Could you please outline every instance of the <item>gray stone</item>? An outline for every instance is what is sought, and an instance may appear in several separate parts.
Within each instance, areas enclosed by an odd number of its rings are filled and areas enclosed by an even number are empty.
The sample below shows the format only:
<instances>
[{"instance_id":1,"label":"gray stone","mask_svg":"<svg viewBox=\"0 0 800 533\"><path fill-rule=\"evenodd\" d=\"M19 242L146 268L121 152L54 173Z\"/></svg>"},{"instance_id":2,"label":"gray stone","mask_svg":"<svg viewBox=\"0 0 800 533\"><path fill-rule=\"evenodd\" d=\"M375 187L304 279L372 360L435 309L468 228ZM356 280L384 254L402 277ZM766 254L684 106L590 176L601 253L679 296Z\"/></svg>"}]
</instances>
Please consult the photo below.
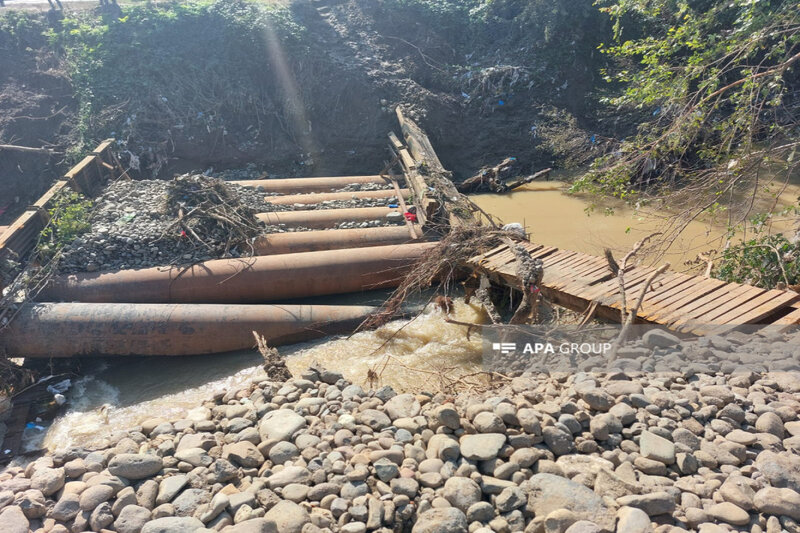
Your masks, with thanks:
<instances>
[{"instance_id":1,"label":"gray stone","mask_svg":"<svg viewBox=\"0 0 800 533\"><path fill-rule=\"evenodd\" d=\"M304 525L311 522L310 517L303 507L293 502L283 500L278 503L268 511L264 517L266 520L274 522L281 533L301 533Z\"/></svg>"},{"instance_id":2,"label":"gray stone","mask_svg":"<svg viewBox=\"0 0 800 533\"><path fill-rule=\"evenodd\" d=\"M65 482L65 473L63 468L44 468L36 471L31 478L30 487L41 491L44 496L49 496L54 494L64 486Z\"/></svg>"},{"instance_id":3,"label":"gray stone","mask_svg":"<svg viewBox=\"0 0 800 533\"><path fill-rule=\"evenodd\" d=\"M720 521L735 525L745 525L749 523L750 519L748 512L730 502L722 502L711 506L708 510L708 515Z\"/></svg>"},{"instance_id":4,"label":"gray stone","mask_svg":"<svg viewBox=\"0 0 800 533\"><path fill-rule=\"evenodd\" d=\"M143 479L154 476L162 469L163 465L161 457L149 454L120 454L112 458L108 466L109 472L114 475L133 480Z\"/></svg>"},{"instance_id":5,"label":"gray stone","mask_svg":"<svg viewBox=\"0 0 800 533\"><path fill-rule=\"evenodd\" d=\"M303 417L291 410L287 409L278 409L267 413L263 416L259 425L259 432L263 440L275 439L280 441L291 440L292 435L302 428L306 427L306 421Z\"/></svg>"},{"instance_id":6,"label":"gray stone","mask_svg":"<svg viewBox=\"0 0 800 533\"><path fill-rule=\"evenodd\" d=\"M130 505L123 508L116 520L114 522L114 527L118 533L140 533L142 528L151 519L151 512L146 508L135 505Z\"/></svg>"},{"instance_id":7,"label":"gray stone","mask_svg":"<svg viewBox=\"0 0 800 533\"><path fill-rule=\"evenodd\" d=\"M192 516L199 506L210 501L211 497L208 491L204 489L198 489L190 488L185 490L171 502L175 509L176 516Z\"/></svg>"},{"instance_id":8,"label":"gray stone","mask_svg":"<svg viewBox=\"0 0 800 533\"><path fill-rule=\"evenodd\" d=\"M242 441L235 443L224 446L224 454L228 459L233 461L246 468L258 468L264 461L264 457L252 442L246 441Z\"/></svg>"},{"instance_id":9,"label":"gray stone","mask_svg":"<svg viewBox=\"0 0 800 533\"><path fill-rule=\"evenodd\" d=\"M471 479L463 477L451 477L445 482L442 495L452 506L466 513L470 506L481 500L482 493L479 485Z\"/></svg>"},{"instance_id":10,"label":"gray stone","mask_svg":"<svg viewBox=\"0 0 800 533\"><path fill-rule=\"evenodd\" d=\"M58 521L67 522L75 518L81 510L80 501L80 495L73 493L65 492L49 513L50 517Z\"/></svg>"},{"instance_id":11,"label":"gray stone","mask_svg":"<svg viewBox=\"0 0 800 533\"><path fill-rule=\"evenodd\" d=\"M147 523L141 528L141 533L196 533L198 529L203 529L205 525L199 520L192 517L162 517Z\"/></svg>"},{"instance_id":12,"label":"gray stone","mask_svg":"<svg viewBox=\"0 0 800 533\"><path fill-rule=\"evenodd\" d=\"M652 532L652 528L650 518L643 510L632 507L621 507L617 512L618 523L617 524L617 533L647 533Z\"/></svg>"},{"instance_id":13,"label":"gray stone","mask_svg":"<svg viewBox=\"0 0 800 533\"><path fill-rule=\"evenodd\" d=\"M373 409L367 409L360 413L358 417L360 422L368 426L375 431L379 431L391 425L391 419L383 412Z\"/></svg>"},{"instance_id":14,"label":"gray stone","mask_svg":"<svg viewBox=\"0 0 800 533\"><path fill-rule=\"evenodd\" d=\"M642 341L647 347L654 348L668 348L677 345L681 342L678 337L666 331L658 329L653 329L646 332L642 337Z\"/></svg>"},{"instance_id":15,"label":"gray stone","mask_svg":"<svg viewBox=\"0 0 800 533\"><path fill-rule=\"evenodd\" d=\"M0 530L4 533L29 533L29 528L30 524L28 519L24 514L22 510L19 506L14 505L5 508L0 513Z\"/></svg>"},{"instance_id":16,"label":"gray stone","mask_svg":"<svg viewBox=\"0 0 800 533\"><path fill-rule=\"evenodd\" d=\"M101 484L89 487L80 494L80 508L85 511L92 511L101 504L107 501L113 497L115 492L113 487Z\"/></svg>"},{"instance_id":17,"label":"gray stone","mask_svg":"<svg viewBox=\"0 0 800 533\"><path fill-rule=\"evenodd\" d=\"M660 491L639 495L630 495L621 497L616 500L617 504L621 506L628 506L640 509L650 516L656 516L664 514L670 514L675 510L676 504L674 497L669 492Z\"/></svg>"},{"instance_id":18,"label":"gray stone","mask_svg":"<svg viewBox=\"0 0 800 533\"><path fill-rule=\"evenodd\" d=\"M675 447L674 443L649 431L645 431L641 433L639 445L641 453L643 457L657 461L669 465L675 463Z\"/></svg>"},{"instance_id":19,"label":"gray stone","mask_svg":"<svg viewBox=\"0 0 800 533\"><path fill-rule=\"evenodd\" d=\"M758 491L755 495L754 500L754 504L757 510L763 513L777 515L783 515L788 516L796 520L800 520L800 493L788 488L765 487Z\"/></svg>"},{"instance_id":20,"label":"gray stone","mask_svg":"<svg viewBox=\"0 0 800 533\"><path fill-rule=\"evenodd\" d=\"M578 520L566 529L564 533L600 533L601 530L598 525L592 522L584 520Z\"/></svg>"},{"instance_id":21,"label":"gray stone","mask_svg":"<svg viewBox=\"0 0 800 533\"><path fill-rule=\"evenodd\" d=\"M482 461L492 459L496 457L506 440L506 435L497 433L485 433L483 434L474 434L462 436L460 440L460 451L463 456L468 459Z\"/></svg>"},{"instance_id":22,"label":"gray stone","mask_svg":"<svg viewBox=\"0 0 800 533\"><path fill-rule=\"evenodd\" d=\"M94 531L99 531L105 528L109 525L113 523L114 519L111 506L108 502L104 502L92 511L89 520L90 527Z\"/></svg>"},{"instance_id":23,"label":"gray stone","mask_svg":"<svg viewBox=\"0 0 800 533\"><path fill-rule=\"evenodd\" d=\"M551 512L561 509L569 509L580 519L588 520L597 524L603 529L614 531L614 517L604 503L601 497L585 486L565 478L545 473L540 473L533 476L520 487L528 491L528 498L527 509L536 516L548 516Z\"/></svg>"},{"instance_id":24,"label":"gray stone","mask_svg":"<svg viewBox=\"0 0 800 533\"><path fill-rule=\"evenodd\" d=\"M553 426L547 426L542 431L543 438L545 443L555 455L564 455L573 451L574 449L574 443L572 435L565 431Z\"/></svg>"},{"instance_id":25,"label":"gray stone","mask_svg":"<svg viewBox=\"0 0 800 533\"><path fill-rule=\"evenodd\" d=\"M786 452L778 453L766 450L758 454L755 461L756 468L763 474L773 487L782 488L789 488L800 493L800 457Z\"/></svg>"},{"instance_id":26,"label":"gray stone","mask_svg":"<svg viewBox=\"0 0 800 533\"><path fill-rule=\"evenodd\" d=\"M412 533L466 533L468 529L467 519L464 513L458 509L449 506L449 508L433 509L427 511L421 514L418 518L412 529Z\"/></svg>"},{"instance_id":27,"label":"gray stone","mask_svg":"<svg viewBox=\"0 0 800 533\"><path fill-rule=\"evenodd\" d=\"M495 506L500 513L506 513L525 505L527 500L525 493L518 487L507 487L497 497L495 501Z\"/></svg>"},{"instance_id":28,"label":"gray stone","mask_svg":"<svg viewBox=\"0 0 800 533\"><path fill-rule=\"evenodd\" d=\"M263 518L254 518L237 524L225 530L226 533L278 533L278 527L274 521Z\"/></svg>"},{"instance_id":29,"label":"gray stone","mask_svg":"<svg viewBox=\"0 0 800 533\"><path fill-rule=\"evenodd\" d=\"M385 411L392 420L400 418L409 418L419 415L421 407L414 394L400 394L395 396L385 403L384 406Z\"/></svg>"},{"instance_id":30,"label":"gray stone","mask_svg":"<svg viewBox=\"0 0 800 533\"><path fill-rule=\"evenodd\" d=\"M173 500L188 483L188 476L181 474L165 478L161 481L155 503L159 505L170 502Z\"/></svg>"},{"instance_id":31,"label":"gray stone","mask_svg":"<svg viewBox=\"0 0 800 533\"><path fill-rule=\"evenodd\" d=\"M284 467L280 472L273 474L266 479L268 486L273 489L295 483L307 484L311 479L311 474L306 468L294 466Z\"/></svg>"}]
</instances>

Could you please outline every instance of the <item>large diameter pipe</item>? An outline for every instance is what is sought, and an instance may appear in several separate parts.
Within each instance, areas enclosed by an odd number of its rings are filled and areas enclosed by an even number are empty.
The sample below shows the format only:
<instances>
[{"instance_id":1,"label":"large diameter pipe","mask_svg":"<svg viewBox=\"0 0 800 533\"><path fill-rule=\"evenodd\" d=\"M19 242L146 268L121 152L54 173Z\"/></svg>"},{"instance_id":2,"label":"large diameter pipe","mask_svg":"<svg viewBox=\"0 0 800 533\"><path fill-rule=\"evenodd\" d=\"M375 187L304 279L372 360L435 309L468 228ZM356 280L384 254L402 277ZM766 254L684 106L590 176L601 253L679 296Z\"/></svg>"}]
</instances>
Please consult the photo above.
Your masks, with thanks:
<instances>
[{"instance_id":1,"label":"large diameter pipe","mask_svg":"<svg viewBox=\"0 0 800 533\"><path fill-rule=\"evenodd\" d=\"M268 225L281 225L287 227L303 227L315 229L333 228L338 224L344 222L360 222L385 219L388 214L395 212L400 212L398 208L378 207L368 207L366 208L324 209L260 213L255 216Z\"/></svg>"},{"instance_id":2,"label":"large diameter pipe","mask_svg":"<svg viewBox=\"0 0 800 533\"><path fill-rule=\"evenodd\" d=\"M360 306L286 305L126 304L46 303L24 306L0 336L0 345L9 356L38 358L98 356L177 356L222 353L253 348L256 344L253 332L265 337L270 347L352 330L375 308Z\"/></svg>"},{"instance_id":3,"label":"large diameter pipe","mask_svg":"<svg viewBox=\"0 0 800 533\"><path fill-rule=\"evenodd\" d=\"M229 182L237 185L249 187L259 187L266 192L284 194L317 193L332 192L354 184L369 184L388 185L388 181L379 175L365 176L321 177L277 179L257 180L243 180Z\"/></svg>"},{"instance_id":4,"label":"large diameter pipe","mask_svg":"<svg viewBox=\"0 0 800 533\"><path fill-rule=\"evenodd\" d=\"M296 253L323 250L330 250L404 244L418 240L411 236L409 228L405 224L401 226L328 230L290 232L261 235L253 244L256 255L266 255Z\"/></svg>"},{"instance_id":5,"label":"large diameter pipe","mask_svg":"<svg viewBox=\"0 0 800 533\"><path fill-rule=\"evenodd\" d=\"M280 196L271 196L265 197L265 201L277 205L306 204L308 205L317 204L328 201L346 201L354 199L378 199L391 198L397 196L395 189L386 189L384 190L345 192L304 194ZM400 189L400 192L404 198L410 197L410 189Z\"/></svg>"},{"instance_id":6,"label":"large diameter pipe","mask_svg":"<svg viewBox=\"0 0 800 533\"><path fill-rule=\"evenodd\" d=\"M103 273L87 273L57 277L40 294L39 301L56 301L126 303L255 303L325 295L348 293L397 286L410 266L430 250L434 243L411 244L310 252L234 259L214 260L186 267L161 267Z\"/></svg>"}]
</instances>

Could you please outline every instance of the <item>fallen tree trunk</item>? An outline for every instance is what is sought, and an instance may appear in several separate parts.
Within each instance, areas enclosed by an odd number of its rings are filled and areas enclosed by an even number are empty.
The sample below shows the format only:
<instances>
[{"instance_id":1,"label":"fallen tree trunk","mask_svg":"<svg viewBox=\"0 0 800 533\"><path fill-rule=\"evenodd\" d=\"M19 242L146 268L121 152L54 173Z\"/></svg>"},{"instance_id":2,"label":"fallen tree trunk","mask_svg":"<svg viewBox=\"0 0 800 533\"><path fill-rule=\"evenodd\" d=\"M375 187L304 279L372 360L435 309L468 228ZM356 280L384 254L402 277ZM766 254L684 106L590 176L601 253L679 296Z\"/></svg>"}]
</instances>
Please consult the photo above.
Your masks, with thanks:
<instances>
[{"instance_id":1,"label":"fallen tree trunk","mask_svg":"<svg viewBox=\"0 0 800 533\"><path fill-rule=\"evenodd\" d=\"M38 148L13 145L0 144L0 151L14 151L18 152L38 154L47 155L52 155L58 152L45 148Z\"/></svg>"},{"instance_id":2,"label":"fallen tree trunk","mask_svg":"<svg viewBox=\"0 0 800 533\"><path fill-rule=\"evenodd\" d=\"M101 273L87 273L56 278L39 295L39 301L102 302L109 303L260 303L297 298L356 292L397 286L416 261L432 249L435 243L411 244L310 252L235 259L212 260L187 267L162 267Z\"/></svg>"},{"instance_id":3,"label":"fallen tree trunk","mask_svg":"<svg viewBox=\"0 0 800 533\"><path fill-rule=\"evenodd\" d=\"M222 353L255 348L254 331L272 346L302 341L354 329L375 308L364 306L285 305L109 304L60 303L26 305L0 335L0 345L5 353L18 357L44 358L102 356L179 356Z\"/></svg>"}]
</instances>

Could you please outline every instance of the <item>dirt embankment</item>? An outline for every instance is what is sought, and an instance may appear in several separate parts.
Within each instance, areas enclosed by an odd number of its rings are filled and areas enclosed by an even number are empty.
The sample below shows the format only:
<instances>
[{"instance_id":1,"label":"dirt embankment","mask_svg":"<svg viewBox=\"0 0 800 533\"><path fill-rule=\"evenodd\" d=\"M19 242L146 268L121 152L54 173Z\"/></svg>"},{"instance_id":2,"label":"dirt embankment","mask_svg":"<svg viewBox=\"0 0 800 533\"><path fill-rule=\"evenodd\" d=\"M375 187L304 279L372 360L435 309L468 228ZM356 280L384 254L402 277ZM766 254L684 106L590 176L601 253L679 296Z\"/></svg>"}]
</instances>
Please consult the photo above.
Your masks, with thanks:
<instances>
[{"instance_id":1,"label":"dirt embankment","mask_svg":"<svg viewBox=\"0 0 800 533\"><path fill-rule=\"evenodd\" d=\"M27 13L11 25L9 13L0 28L0 142L30 146L51 146L73 157L5 153L0 164L0 208L18 195L20 207L36 196L79 155L76 149L111 135L119 140L121 159L141 178L160 178L191 170L235 168L250 164L276 175L332 175L376 172L387 158L385 134L396 125L393 109L400 104L427 129L445 165L463 179L506 157L517 157L525 171L550 166L556 154L542 138L549 119L541 111L550 105L583 115L598 65L591 52L598 37L590 32L591 16L579 17L570 35L520 19L535 16L518 10L479 24L458 11L433 18L420 11L426 2L299 0L276 12L255 4L221 3L206 7L181 8L175 5L124 7L124 18L101 12L68 12L65 18Z\"/></svg>"}]
</instances>

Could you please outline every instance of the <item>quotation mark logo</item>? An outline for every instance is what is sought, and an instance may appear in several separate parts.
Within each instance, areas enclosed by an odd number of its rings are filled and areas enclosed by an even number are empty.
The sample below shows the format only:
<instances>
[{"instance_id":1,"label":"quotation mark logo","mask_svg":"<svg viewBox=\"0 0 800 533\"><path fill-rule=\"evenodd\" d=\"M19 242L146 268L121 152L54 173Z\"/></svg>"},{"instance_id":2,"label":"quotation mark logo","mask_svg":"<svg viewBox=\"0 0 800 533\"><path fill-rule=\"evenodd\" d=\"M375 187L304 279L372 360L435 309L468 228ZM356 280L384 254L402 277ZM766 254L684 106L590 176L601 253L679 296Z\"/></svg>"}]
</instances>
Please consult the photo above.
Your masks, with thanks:
<instances>
[{"instance_id":1,"label":"quotation mark logo","mask_svg":"<svg viewBox=\"0 0 800 533\"><path fill-rule=\"evenodd\" d=\"M498 351L505 355L510 353L516 351L516 343L493 343L493 350Z\"/></svg>"}]
</instances>

